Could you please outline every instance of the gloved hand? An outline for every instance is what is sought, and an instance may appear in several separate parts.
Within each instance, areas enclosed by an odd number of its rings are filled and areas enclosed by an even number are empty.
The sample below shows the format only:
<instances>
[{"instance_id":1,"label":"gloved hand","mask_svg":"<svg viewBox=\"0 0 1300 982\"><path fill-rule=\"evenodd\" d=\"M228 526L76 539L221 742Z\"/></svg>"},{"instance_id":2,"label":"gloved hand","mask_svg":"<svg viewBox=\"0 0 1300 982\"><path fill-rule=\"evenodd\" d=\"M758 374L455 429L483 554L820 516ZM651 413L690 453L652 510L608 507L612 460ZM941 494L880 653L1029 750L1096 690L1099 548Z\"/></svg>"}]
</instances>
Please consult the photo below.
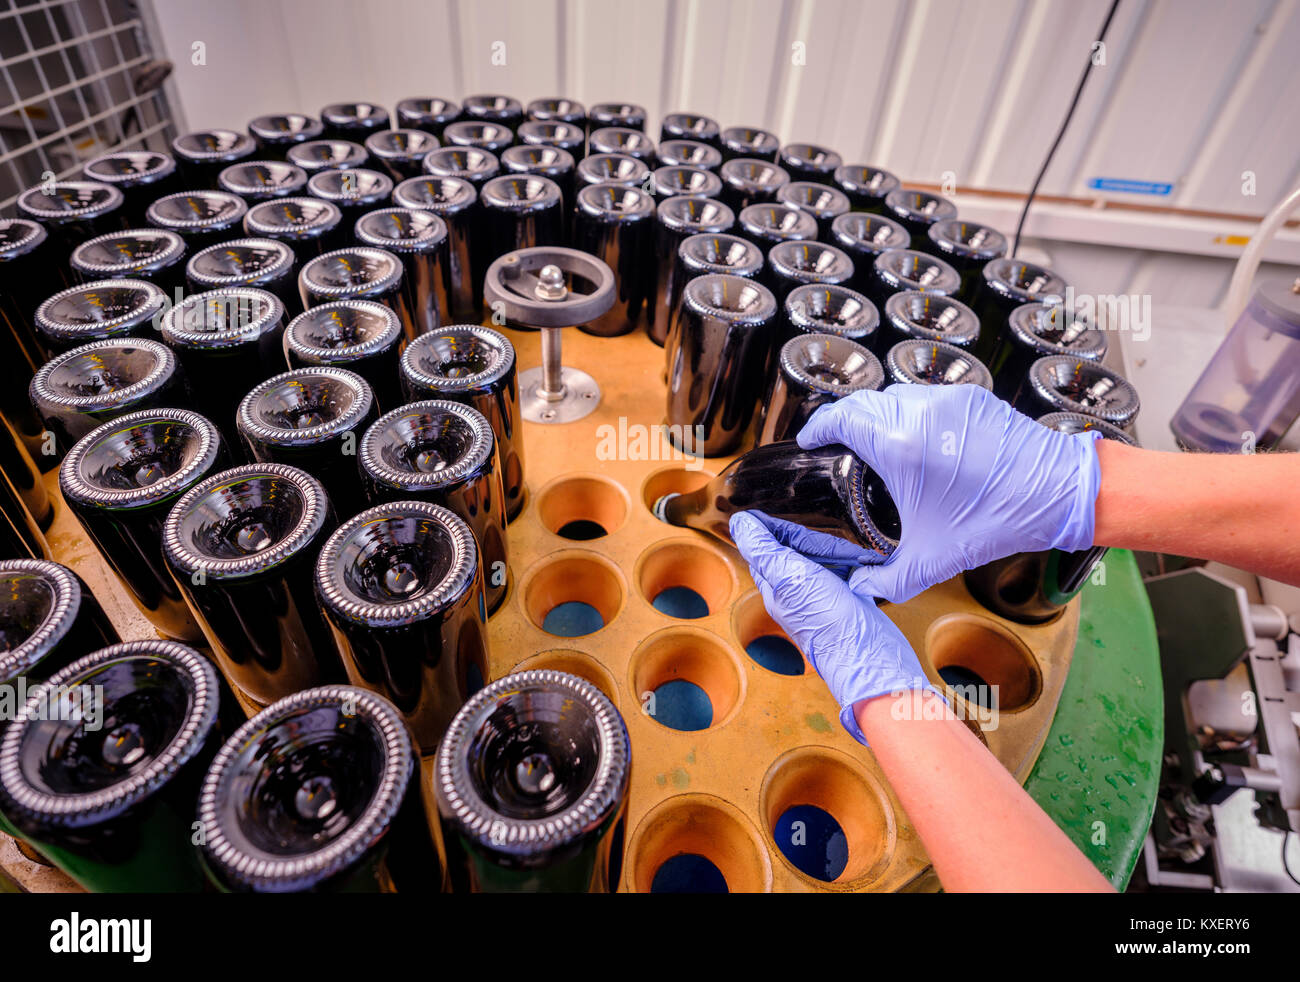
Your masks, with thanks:
<instances>
[{"instance_id":1,"label":"gloved hand","mask_svg":"<svg viewBox=\"0 0 1300 982\"><path fill-rule=\"evenodd\" d=\"M841 708L840 721L855 739L867 744L853 713L853 703L885 694L921 689L938 692L926 677L913 650L901 632L871 599L855 594L834 570L855 570L865 551L841 538L816 531L754 511L734 513L729 522L730 535L748 565L768 612L815 667Z\"/></svg>"},{"instance_id":2,"label":"gloved hand","mask_svg":"<svg viewBox=\"0 0 1300 982\"><path fill-rule=\"evenodd\" d=\"M846 445L882 478L898 509L902 530L900 545L886 563L854 572L849 583L858 594L902 602L962 571L1019 552L1049 549L1076 550L1093 545L1095 503L1100 485L1100 469L1095 448L1096 430L1067 435L1044 427L981 387L970 385L933 386L894 383L883 391L860 391L818 409L796 437L805 450L835 443Z\"/></svg>"}]
</instances>

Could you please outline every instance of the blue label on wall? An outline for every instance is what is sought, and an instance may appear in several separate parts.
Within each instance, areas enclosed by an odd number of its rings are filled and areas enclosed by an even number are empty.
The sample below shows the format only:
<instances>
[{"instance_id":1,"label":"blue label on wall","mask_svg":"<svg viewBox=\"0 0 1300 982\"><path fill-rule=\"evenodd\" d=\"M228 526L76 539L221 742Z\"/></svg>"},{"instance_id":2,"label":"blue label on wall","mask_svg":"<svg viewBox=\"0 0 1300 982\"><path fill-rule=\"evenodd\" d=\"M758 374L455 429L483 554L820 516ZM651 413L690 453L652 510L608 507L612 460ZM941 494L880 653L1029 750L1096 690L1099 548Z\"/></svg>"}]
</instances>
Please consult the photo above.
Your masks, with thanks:
<instances>
[{"instance_id":1,"label":"blue label on wall","mask_svg":"<svg viewBox=\"0 0 1300 982\"><path fill-rule=\"evenodd\" d=\"M1088 186L1094 189L1105 191L1114 191L1130 193L1156 195L1168 195L1172 192L1173 184L1169 183L1107 178L1093 178L1088 182Z\"/></svg>"}]
</instances>

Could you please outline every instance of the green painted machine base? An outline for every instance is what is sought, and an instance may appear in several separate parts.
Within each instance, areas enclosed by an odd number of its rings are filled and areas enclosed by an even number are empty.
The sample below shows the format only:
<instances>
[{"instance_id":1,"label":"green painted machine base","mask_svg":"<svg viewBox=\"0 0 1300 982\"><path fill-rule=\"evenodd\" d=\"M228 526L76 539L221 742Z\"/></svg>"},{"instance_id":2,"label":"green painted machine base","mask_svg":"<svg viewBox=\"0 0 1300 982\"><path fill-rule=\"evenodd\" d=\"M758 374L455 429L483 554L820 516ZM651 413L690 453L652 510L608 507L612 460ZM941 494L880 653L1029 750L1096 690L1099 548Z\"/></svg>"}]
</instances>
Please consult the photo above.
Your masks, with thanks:
<instances>
[{"instance_id":1,"label":"green painted machine base","mask_svg":"<svg viewBox=\"0 0 1300 982\"><path fill-rule=\"evenodd\" d=\"M1125 888L1136 864L1154 812L1164 743L1163 692L1156 630L1147 595L1131 551L1112 549L1104 558L1104 584L1096 574L1082 592L1080 624L1074 657L1047 740L1024 787L1118 890Z\"/></svg>"}]
</instances>

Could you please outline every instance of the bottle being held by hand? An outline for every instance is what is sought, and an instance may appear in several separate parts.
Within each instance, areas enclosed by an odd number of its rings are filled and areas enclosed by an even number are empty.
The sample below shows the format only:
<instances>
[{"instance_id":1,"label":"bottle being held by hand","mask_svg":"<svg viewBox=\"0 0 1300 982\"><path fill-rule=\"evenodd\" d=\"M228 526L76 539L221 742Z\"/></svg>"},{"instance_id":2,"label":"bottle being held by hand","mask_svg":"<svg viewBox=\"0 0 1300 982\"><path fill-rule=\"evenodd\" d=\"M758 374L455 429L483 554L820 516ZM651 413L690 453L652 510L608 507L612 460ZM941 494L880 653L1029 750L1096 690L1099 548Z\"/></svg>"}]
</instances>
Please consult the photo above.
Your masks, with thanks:
<instances>
[{"instance_id":1,"label":"bottle being held by hand","mask_svg":"<svg viewBox=\"0 0 1300 982\"><path fill-rule=\"evenodd\" d=\"M878 475L842 444L806 450L793 441L780 441L755 448L739 457L717 477L698 490L683 494L667 494L657 500L653 508L655 516L670 524L702 530L730 543L728 524L732 513L745 510L759 510L770 516L843 538L863 546L876 562L884 562L897 546L902 528L895 505Z\"/></svg>"}]
</instances>

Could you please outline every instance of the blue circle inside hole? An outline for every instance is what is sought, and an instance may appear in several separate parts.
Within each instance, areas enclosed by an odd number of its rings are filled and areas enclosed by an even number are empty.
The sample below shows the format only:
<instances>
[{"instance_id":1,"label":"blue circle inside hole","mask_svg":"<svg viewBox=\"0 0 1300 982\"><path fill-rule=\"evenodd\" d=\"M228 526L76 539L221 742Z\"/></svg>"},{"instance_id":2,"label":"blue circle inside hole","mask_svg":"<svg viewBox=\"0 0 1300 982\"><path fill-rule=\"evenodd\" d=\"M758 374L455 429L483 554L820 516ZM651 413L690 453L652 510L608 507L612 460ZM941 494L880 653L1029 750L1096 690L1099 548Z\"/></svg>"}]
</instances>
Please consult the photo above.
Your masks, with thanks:
<instances>
[{"instance_id":1,"label":"blue circle inside hole","mask_svg":"<svg viewBox=\"0 0 1300 982\"><path fill-rule=\"evenodd\" d=\"M586 603L578 601L572 601L559 604L548 612L543 620L542 627L545 632L562 637L576 637L590 634L604 627L603 617L597 609Z\"/></svg>"},{"instance_id":2,"label":"blue circle inside hole","mask_svg":"<svg viewBox=\"0 0 1300 982\"><path fill-rule=\"evenodd\" d=\"M972 691L977 697L973 700L967 699L983 708L993 708L993 691L986 681L975 672L957 665L949 665L938 670L939 676L947 685L959 690L964 697Z\"/></svg>"},{"instance_id":3,"label":"blue circle inside hole","mask_svg":"<svg viewBox=\"0 0 1300 982\"><path fill-rule=\"evenodd\" d=\"M836 880L844 872L848 862L848 846L847 839L840 825L830 814L815 806L804 804L790 807L778 818L773 831L773 840L783 854L797 869L814 878L828 882Z\"/></svg>"},{"instance_id":4,"label":"blue circle inside hole","mask_svg":"<svg viewBox=\"0 0 1300 982\"><path fill-rule=\"evenodd\" d=\"M715 864L703 856L691 853L684 853L669 858L655 872L650 889L651 893L729 893L725 878Z\"/></svg>"},{"instance_id":5,"label":"blue circle inside hole","mask_svg":"<svg viewBox=\"0 0 1300 982\"><path fill-rule=\"evenodd\" d=\"M682 619L697 619L707 616L709 612L707 603L699 593L689 587L675 586L663 590L654 597L652 604L660 612L672 617Z\"/></svg>"},{"instance_id":6,"label":"blue circle inside hole","mask_svg":"<svg viewBox=\"0 0 1300 982\"><path fill-rule=\"evenodd\" d=\"M750 658L762 667L774 673L789 676L803 675L805 668L805 662L797 647L786 638L778 635L762 635L752 640L745 649Z\"/></svg>"},{"instance_id":7,"label":"blue circle inside hole","mask_svg":"<svg viewBox=\"0 0 1300 982\"><path fill-rule=\"evenodd\" d=\"M662 725L680 731L694 731L708 728L713 722L713 708L708 694L698 685L683 679L676 679L665 682L653 690L652 718Z\"/></svg>"}]
</instances>

